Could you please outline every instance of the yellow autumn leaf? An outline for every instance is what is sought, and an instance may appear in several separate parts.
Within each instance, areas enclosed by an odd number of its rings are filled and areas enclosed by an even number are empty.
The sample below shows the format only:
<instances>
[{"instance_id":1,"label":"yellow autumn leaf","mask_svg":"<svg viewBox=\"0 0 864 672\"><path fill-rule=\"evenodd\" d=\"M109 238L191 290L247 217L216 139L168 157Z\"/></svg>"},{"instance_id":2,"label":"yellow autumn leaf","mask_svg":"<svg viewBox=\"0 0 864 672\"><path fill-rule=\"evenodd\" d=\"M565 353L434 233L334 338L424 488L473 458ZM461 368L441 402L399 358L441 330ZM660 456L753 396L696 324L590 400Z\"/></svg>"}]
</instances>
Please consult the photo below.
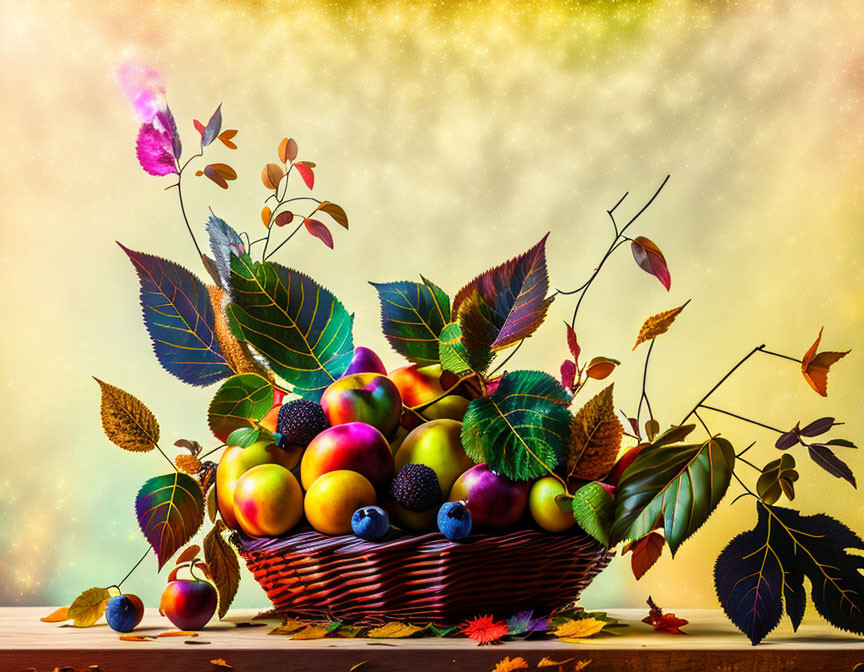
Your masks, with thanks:
<instances>
[{"instance_id":1,"label":"yellow autumn leaf","mask_svg":"<svg viewBox=\"0 0 864 672\"><path fill-rule=\"evenodd\" d=\"M553 633L555 637L562 641L577 641L584 638L590 637L600 632L606 626L606 622L593 618L583 618L585 619L572 620L568 621L557 628Z\"/></svg>"},{"instance_id":2,"label":"yellow autumn leaf","mask_svg":"<svg viewBox=\"0 0 864 672\"><path fill-rule=\"evenodd\" d=\"M219 658L210 660L211 664L218 669L233 669L233 667L222 658Z\"/></svg>"},{"instance_id":3,"label":"yellow autumn leaf","mask_svg":"<svg viewBox=\"0 0 864 672\"><path fill-rule=\"evenodd\" d=\"M175 464L180 471L190 475L197 475L201 469L202 465L201 461L196 456L184 454L180 454L175 457Z\"/></svg>"},{"instance_id":4,"label":"yellow autumn leaf","mask_svg":"<svg viewBox=\"0 0 864 672\"><path fill-rule=\"evenodd\" d=\"M366 636L372 638L402 638L409 637L427 628L424 626L416 626L404 623L394 621L389 622L382 626L369 631Z\"/></svg>"},{"instance_id":5,"label":"yellow autumn leaf","mask_svg":"<svg viewBox=\"0 0 864 672\"><path fill-rule=\"evenodd\" d=\"M198 637L199 633L195 631L173 630L171 631L166 631L158 634L156 637L160 638L167 637Z\"/></svg>"},{"instance_id":6,"label":"yellow autumn leaf","mask_svg":"<svg viewBox=\"0 0 864 672\"><path fill-rule=\"evenodd\" d=\"M47 616L40 619L40 621L48 623L54 623L66 621L70 618L68 614L69 610L69 607L61 607L56 610Z\"/></svg>"},{"instance_id":7,"label":"yellow autumn leaf","mask_svg":"<svg viewBox=\"0 0 864 672\"><path fill-rule=\"evenodd\" d=\"M155 637L150 636L128 633L126 634L121 634L119 637L120 641L137 642L152 641L156 641Z\"/></svg>"},{"instance_id":8,"label":"yellow autumn leaf","mask_svg":"<svg viewBox=\"0 0 864 672\"><path fill-rule=\"evenodd\" d=\"M679 314L689 302L689 300L682 306L656 314L646 319L641 327L635 344L633 350L641 344L650 340L666 332Z\"/></svg>"},{"instance_id":9,"label":"yellow autumn leaf","mask_svg":"<svg viewBox=\"0 0 864 672\"><path fill-rule=\"evenodd\" d=\"M88 627L93 625L104 615L107 602L111 596L108 590L104 588L93 587L80 594L73 602L68 611L68 617L73 620L74 627Z\"/></svg>"},{"instance_id":10,"label":"yellow autumn leaf","mask_svg":"<svg viewBox=\"0 0 864 672\"><path fill-rule=\"evenodd\" d=\"M146 452L152 450L158 442L160 435L160 428L154 415L139 399L119 388L94 378L101 388L101 417L104 432L111 442L123 449L134 452Z\"/></svg>"},{"instance_id":11,"label":"yellow autumn leaf","mask_svg":"<svg viewBox=\"0 0 864 672\"><path fill-rule=\"evenodd\" d=\"M569 658L562 661L556 661L551 659L547 657L543 657L537 665L538 668L545 667L562 666L571 661L575 658Z\"/></svg>"},{"instance_id":12,"label":"yellow autumn leaf","mask_svg":"<svg viewBox=\"0 0 864 672\"><path fill-rule=\"evenodd\" d=\"M529 667L524 658L518 657L512 659L508 656L498 662L492 672L512 672L516 670L525 669Z\"/></svg>"},{"instance_id":13,"label":"yellow autumn leaf","mask_svg":"<svg viewBox=\"0 0 864 672\"><path fill-rule=\"evenodd\" d=\"M280 635L290 635L310 625L309 623L300 620L288 619L284 624L273 629L267 634Z\"/></svg>"},{"instance_id":14,"label":"yellow autumn leaf","mask_svg":"<svg viewBox=\"0 0 864 672\"><path fill-rule=\"evenodd\" d=\"M292 635L291 639L296 640L310 640L323 638L328 634L329 626L327 625L308 625Z\"/></svg>"},{"instance_id":15,"label":"yellow autumn leaf","mask_svg":"<svg viewBox=\"0 0 864 672\"><path fill-rule=\"evenodd\" d=\"M613 385L609 385L584 405L572 418L570 438L567 448L567 476L587 480L596 480L606 475L614 466L620 449L623 436L623 428L615 412L613 400Z\"/></svg>"}]
</instances>

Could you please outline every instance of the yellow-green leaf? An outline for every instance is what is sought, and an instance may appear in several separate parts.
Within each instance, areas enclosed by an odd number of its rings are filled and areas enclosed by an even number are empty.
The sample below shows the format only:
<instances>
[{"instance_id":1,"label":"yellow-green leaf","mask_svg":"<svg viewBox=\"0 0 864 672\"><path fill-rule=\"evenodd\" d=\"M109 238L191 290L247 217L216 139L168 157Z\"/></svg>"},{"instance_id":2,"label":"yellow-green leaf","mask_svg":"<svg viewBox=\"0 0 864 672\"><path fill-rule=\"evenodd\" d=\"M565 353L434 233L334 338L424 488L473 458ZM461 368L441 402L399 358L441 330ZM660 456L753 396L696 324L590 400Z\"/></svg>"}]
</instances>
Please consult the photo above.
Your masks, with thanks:
<instances>
[{"instance_id":1,"label":"yellow-green leaf","mask_svg":"<svg viewBox=\"0 0 864 672\"><path fill-rule=\"evenodd\" d=\"M417 626L399 622L393 621L369 631L366 636L370 638L405 638L413 635L426 629L427 626Z\"/></svg>"},{"instance_id":2,"label":"yellow-green leaf","mask_svg":"<svg viewBox=\"0 0 864 672\"><path fill-rule=\"evenodd\" d=\"M109 591L104 588L94 587L85 591L74 600L68 611L68 618L72 619L74 627L88 627L93 625L104 615L107 602L111 597Z\"/></svg>"},{"instance_id":3,"label":"yellow-green leaf","mask_svg":"<svg viewBox=\"0 0 864 672\"><path fill-rule=\"evenodd\" d=\"M647 318L640 329L636 342L633 348L634 349L643 343L653 339L666 332L679 314L689 302L689 300L679 307L662 312Z\"/></svg>"},{"instance_id":4,"label":"yellow-green leaf","mask_svg":"<svg viewBox=\"0 0 864 672\"><path fill-rule=\"evenodd\" d=\"M590 637L600 632L608 623L594 618L583 618L585 619L571 620L566 622L558 627L553 633L560 641L578 641L585 638Z\"/></svg>"},{"instance_id":5,"label":"yellow-green leaf","mask_svg":"<svg viewBox=\"0 0 864 672\"><path fill-rule=\"evenodd\" d=\"M101 414L103 429L110 441L123 449L134 452L146 452L152 450L158 442L160 435L159 425L154 415L139 399L119 388L94 378L102 390L101 405Z\"/></svg>"}]
</instances>

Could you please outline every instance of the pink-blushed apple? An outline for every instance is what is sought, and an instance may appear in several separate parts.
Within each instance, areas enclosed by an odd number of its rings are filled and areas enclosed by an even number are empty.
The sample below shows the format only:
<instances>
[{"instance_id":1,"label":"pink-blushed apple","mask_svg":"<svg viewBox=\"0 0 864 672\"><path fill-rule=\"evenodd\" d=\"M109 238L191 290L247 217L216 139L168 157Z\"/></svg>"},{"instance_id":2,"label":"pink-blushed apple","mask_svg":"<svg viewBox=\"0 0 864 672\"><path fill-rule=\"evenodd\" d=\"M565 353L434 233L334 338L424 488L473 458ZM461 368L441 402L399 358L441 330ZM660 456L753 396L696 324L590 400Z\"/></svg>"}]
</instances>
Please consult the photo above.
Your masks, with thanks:
<instances>
[{"instance_id":1,"label":"pink-blushed apple","mask_svg":"<svg viewBox=\"0 0 864 672\"><path fill-rule=\"evenodd\" d=\"M449 501L464 501L471 515L474 526L499 529L511 526L518 522L524 514L527 506L531 483L527 481L513 481L491 470L484 462L465 471L455 482L450 492Z\"/></svg>"}]
</instances>

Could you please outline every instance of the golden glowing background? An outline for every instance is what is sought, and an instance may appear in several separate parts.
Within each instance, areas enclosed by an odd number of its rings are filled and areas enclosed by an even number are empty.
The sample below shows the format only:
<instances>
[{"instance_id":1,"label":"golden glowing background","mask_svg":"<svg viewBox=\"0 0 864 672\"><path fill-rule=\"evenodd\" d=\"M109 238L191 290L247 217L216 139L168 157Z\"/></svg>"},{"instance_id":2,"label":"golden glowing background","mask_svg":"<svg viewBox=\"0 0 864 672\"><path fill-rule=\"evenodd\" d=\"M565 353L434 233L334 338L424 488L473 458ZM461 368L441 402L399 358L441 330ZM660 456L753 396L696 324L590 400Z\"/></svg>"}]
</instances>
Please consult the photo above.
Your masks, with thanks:
<instances>
[{"instance_id":1,"label":"golden glowing background","mask_svg":"<svg viewBox=\"0 0 864 672\"><path fill-rule=\"evenodd\" d=\"M0 199L2 203L0 449L0 603L65 604L85 587L116 583L145 549L131 506L139 484L165 467L158 454L124 454L101 435L95 375L140 396L159 417L167 446L180 437L209 442L204 409L213 390L191 389L160 370L141 322L136 274L114 241L176 260L200 272L167 178L151 178L138 168L133 149L138 124L117 83L116 70L128 58L148 63L163 75L188 153L197 138L191 119L205 120L221 101L226 128L239 128L236 153L214 144L209 159L229 161L241 176L227 192L191 177L186 194L191 221L200 233L209 207L237 228L259 233L264 189L258 176L284 134L297 138L302 158L318 162L316 194L345 206L352 229L335 231L335 251L306 235L296 237L278 256L328 285L357 316L354 342L389 351L379 330L376 292L365 282L410 279L423 272L451 294L477 273L529 248L548 230L552 286L572 289L586 279L613 235L605 212L627 190L620 218L636 212L668 172L673 176L657 202L631 229L658 242L672 269L671 293L636 267L626 247L613 257L583 303L577 328L585 353L621 359L614 377L617 406L634 411L646 346L630 351L644 317L694 299L654 351L649 390L660 422L673 423L740 357L760 342L799 358L825 324L825 349L854 349L831 373L828 400L809 390L795 364L764 356L745 366L716 397L715 403L782 428L831 414L847 422L840 435L864 444L861 396L864 313L864 160L864 24L859 0L752 3L656 2L414 3L22 2L3 0L0 48ZM649 592L664 606L713 607L712 563L723 544L755 519L752 505L729 499L672 562L667 554L639 584L631 578L627 559L614 561L584 596L592 606L642 605ZM864 507L857 491L817 469L799 452L802 475L796 504L805 514L824 510L864 533ZM565 352L563 325L574 303L559 296L543 329L522 347L513 364L556 372ZM707 412L706 420L740 447L758 439L752 454L761 465L774 457L773 433ZM151 556L124 586L154 607L162 585ZM237 605L264 607L266 598L246 573ZM864 477L864 459L845 449L850 464Z\"/></svg>"}]
</instances>

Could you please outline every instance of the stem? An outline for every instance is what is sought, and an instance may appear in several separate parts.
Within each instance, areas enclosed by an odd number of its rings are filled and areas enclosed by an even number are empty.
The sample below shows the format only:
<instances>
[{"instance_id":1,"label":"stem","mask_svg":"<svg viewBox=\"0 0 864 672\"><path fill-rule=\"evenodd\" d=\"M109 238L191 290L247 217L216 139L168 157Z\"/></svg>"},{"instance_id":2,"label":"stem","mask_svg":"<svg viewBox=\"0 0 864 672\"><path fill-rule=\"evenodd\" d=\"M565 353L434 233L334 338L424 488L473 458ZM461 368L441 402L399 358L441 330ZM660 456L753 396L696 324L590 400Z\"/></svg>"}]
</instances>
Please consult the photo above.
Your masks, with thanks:
<instances>
[{"instance_id":1,"label":"stem","mask_svg":"<svg viewBox=\"0 0 864 672\"><path fill-rule=\"evenodd\" d=\"M765 354L792 361L801 364L801 360L796 358L778 353L764 349L761 350Z\"/></svg>"},{"instance_id":2,"label":"stem","mask_svg":"<svg viewBox=\"0 0 864 672\"><path fill-rule=\"evenodd\" d=\"M499 370L506 365L509 360L514 356L524 342L525 339L521 339L516 346L500 364L492 371L487 376L491 378Z\"/></svg>"},{"instance_id":3,"label":"stem","mask_svg":"<svg viewBox=\"0 0 864 672\"><path fill-rule=\"evenodd\" d=\"M678 425L683 425L691 416L695 414L697 410L734 372L751 357L756 353L762 350L766 346L763 344L754 348L727 372L694 406L682 420Z\"/></svg>"},{"instance_id":4,"label":"stem","mask_svg":"<svg viewBox=\"0 0 864 672\"><path fill-rule=\"evenodd\" d=\"M176 464L172 461L158 444L155 444L156 447L169 464L170 464L175 471L178 471Z\"/></svg>"},{"instance_id":5,"label":"stem","mask_svg":"<svg viewBox=\"0 0 864 672\"><path fill-rule=\"evenodd\" d=\"M736 454L736 457L740 457L750 450L755 444L755 440L739 453Z\"/></svg>"},{"instance_id":6,"label":"stem","mask_svg":"<svg viewBox=\"0 0 864 672\"><path fill-rule=\"evenodd\" d=\"M413 407L405 407L409 410L419 414L419 411L427 408L433 404L447 396L456 389L464 382L473 376L478 374L471 374L471 375L460 378L458 380L455 384L442 392L442 394L428 401ZM421 414L420 418L424 417ZM427 421L425 417L424 421Z\"/></svg>"},{"instance_id":7,"label":"stem","mask_svg":"<svg viewBox=\"0 0 864 672\"><path fill-rule=\"evenodd\" d=\"M203 259L203 254L195 236L193 232L187 216L182 195L182 188L181 184L183 175L186 168L193 159L203 155L203 151L202 151L188 159L181 169L175 161L175 163L178 167L178 171L177 192L183 218L190 236L197 251L199 256Z\"/></svg>"},{"instance_id":8,"label":"stem","mask_svg":"<svg viewBox=\"0 0 864 672\"><path fill-rule=\"evenodd\" d=\"M272 256L294 236L299 230L303 225L305 218L302 219L300 223L285 240L281 243L272 251L268 254L266 254L266 243L265 246L265 254L263 258L265 261Z\"/></svg>"},{"instance_id":9,"label":"stem","mask_svg":"<svg viewBox=\"0 0 864 672\"><path fill-rule=\"evenodd\" d=\"M706 424L699 414L694 412L694 414L697 419L703 427L710 438L711 437L713 436Z\"/></svg>"},{"instance_id":10,"label":"stem","mask_svg":"<svg viewBox=\"0 0 864 672\"><path fill-rule=\"evenodd\" d=\"M699 407L721 413L760 427L768 429L783 435L784 431L768 425L742 416L728 411L704 404L700 404Z\"/></svg>"},{"instance_id":11,"label":"stem","mask_svg":"<svg viewBox=\"0 0 864 672\"><path fill-rule=\"evenodd\" d=\"M749 466L761 474L762 470L754 464L743 458L739 455L735 457L738 459L736 460L738 460Z\"/></svg>"},{"instance_id":12,"label":"stem","mask_svg":"<svg viewBox=\"0 0 864 672\"><path fill-rule=\"evenodd\" d=\"M115 586L119 589L122 585L141 564L146 558L150 553L152 549L149 546L142 556L117 585Z\"/></svg>"},{"instance_id":13,"label":"stem","mask_svg":"<svg viewBox=\"0 0 864 672\"><path fill-rule=\"evenodd\" d=\"M563 294L571 294L582 291L576 305L570 324L571 328L575 328L575 323L579 308L590 286L599 273L606 261L617 248L626 241L622 239L624 233L641 215L653 202L662 190L670 178L668 174L652 196L634 216L619 231L612 214L628 194L626 192L614 207L607 212L612 219L615 230L615 237L600 262L591 275L586 283L579 289L568 292L557 292Z\"/></svg>"},{"instance_id":14,"label":"stem","mask_svg":"<svg viewBox=\"0 0 864 672\"><path fill-rule=\"evenodd\" d=\"M202 459L209 456L225 447L228 444L223 444L219 446L204 453L199 456L198 455L199 459Z\"/></svg>"},{"instance_id":15,"label":"stem","mask_svg":"<svg viewBox=\"0 0 864 672\"><path fill-rule=\"evenodd\" d=\"M637 425L640 425L641 414L641 410L643 399L647 404L650 418L653 419L653 413L646 392L646 385L648 368L649 362L653 348L656 339L652 339L646 356L643 372L642 389L639 404L637 411Z\"/></svg>"}]
</instances>

